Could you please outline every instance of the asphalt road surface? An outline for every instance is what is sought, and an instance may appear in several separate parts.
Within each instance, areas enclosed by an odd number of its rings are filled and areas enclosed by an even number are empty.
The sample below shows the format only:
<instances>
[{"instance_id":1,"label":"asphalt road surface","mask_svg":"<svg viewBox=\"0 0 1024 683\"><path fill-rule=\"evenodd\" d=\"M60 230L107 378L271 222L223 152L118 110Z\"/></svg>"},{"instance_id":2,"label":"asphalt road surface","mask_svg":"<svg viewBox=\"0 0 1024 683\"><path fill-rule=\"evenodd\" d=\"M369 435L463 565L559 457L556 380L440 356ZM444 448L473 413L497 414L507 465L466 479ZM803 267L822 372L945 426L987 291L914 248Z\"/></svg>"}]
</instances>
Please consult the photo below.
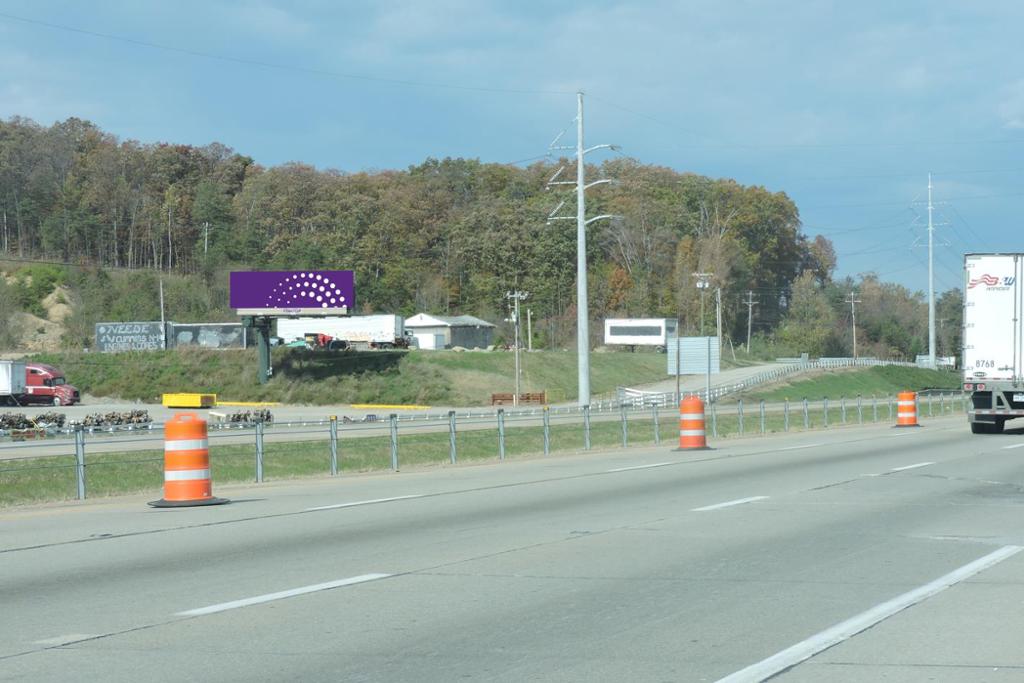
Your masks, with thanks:
<instances>
[{"instance_id":1,"label":"asphalt road surface","mask_svg":"<svg viewBox=\"0 0 1024 683\"><path fill-rule=\"evenodd\" d=\"M1024 435L971 436L961 416L934 419L918 430L875 426L721 442L711 451L632 450L253 487L214 487L234 502L224 506L169 510L149 509L142 497L7 510L0 515L0 680L207 681L717 681L991 681L1024 681Z\"/></svg>"}]
</instances>

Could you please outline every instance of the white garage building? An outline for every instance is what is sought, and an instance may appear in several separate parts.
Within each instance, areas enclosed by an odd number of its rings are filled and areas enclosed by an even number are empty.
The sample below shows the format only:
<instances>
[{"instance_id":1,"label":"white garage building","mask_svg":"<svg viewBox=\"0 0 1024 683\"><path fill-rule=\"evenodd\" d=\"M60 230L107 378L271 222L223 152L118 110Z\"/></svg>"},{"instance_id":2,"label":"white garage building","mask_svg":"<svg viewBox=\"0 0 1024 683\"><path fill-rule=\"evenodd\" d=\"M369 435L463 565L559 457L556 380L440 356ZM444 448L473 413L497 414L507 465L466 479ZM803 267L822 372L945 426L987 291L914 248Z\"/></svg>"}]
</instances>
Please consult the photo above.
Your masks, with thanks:
<instances>
[{"instance_id":1,"label":"white garage building","mask_svg":"<svg viewBox=\"0 0 1024 683\"><path fill-rule=\"evenodd\" d=\"M450 317L444 316L432 316L422 312L405 320L405 329L416 338L419 348L427 350L460 347L469 349L478 348L486 348L492 344L495 326L487 321L468 315Z\"/></svg>"}]
</instances>

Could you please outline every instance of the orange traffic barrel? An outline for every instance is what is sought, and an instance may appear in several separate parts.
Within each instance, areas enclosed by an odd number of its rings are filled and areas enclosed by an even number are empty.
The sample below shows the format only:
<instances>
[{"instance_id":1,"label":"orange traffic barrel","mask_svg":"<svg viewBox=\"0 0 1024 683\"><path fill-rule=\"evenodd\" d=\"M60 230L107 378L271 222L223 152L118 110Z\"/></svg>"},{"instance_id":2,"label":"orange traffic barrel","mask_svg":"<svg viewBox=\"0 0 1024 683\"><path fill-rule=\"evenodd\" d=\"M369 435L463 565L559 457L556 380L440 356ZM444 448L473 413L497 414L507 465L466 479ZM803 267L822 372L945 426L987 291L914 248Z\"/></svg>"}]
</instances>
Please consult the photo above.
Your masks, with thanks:
<instances>
[{"instance_id":1,"label":"orange traffic barrel","mask_svg":"<svg viewBox=\"0 0 1024 683\"><path fill-rule=\"evenodd\" d=\"M897 396L897 420L896 427L918 427L916 401L916 392L907 391L905 392L899 392Z\"/></svg>"},{"instance_id":2,"label":"orange traffic barrel","mask_svg":"<svg viewBox=\"0 0 1024 683\"><path fill-rule=\"evenodd\" d=\"M706 440L704 402L697 396L689 396L680 401L679 442L678 450L709 450Z\"/></svg>"},{"instance_id":3,"label":"orange traffic barrel","mask_svg":"<svg viewBox=\"0 0 1024 683\"><path fill-rule=\"evenodd\" d=\"M213 497L209 457L207 422L195 413L178 413L165 423L164 499L148 503L154 507L181 507L225 504L229 500Z\"/></svg>"}]
</instances>

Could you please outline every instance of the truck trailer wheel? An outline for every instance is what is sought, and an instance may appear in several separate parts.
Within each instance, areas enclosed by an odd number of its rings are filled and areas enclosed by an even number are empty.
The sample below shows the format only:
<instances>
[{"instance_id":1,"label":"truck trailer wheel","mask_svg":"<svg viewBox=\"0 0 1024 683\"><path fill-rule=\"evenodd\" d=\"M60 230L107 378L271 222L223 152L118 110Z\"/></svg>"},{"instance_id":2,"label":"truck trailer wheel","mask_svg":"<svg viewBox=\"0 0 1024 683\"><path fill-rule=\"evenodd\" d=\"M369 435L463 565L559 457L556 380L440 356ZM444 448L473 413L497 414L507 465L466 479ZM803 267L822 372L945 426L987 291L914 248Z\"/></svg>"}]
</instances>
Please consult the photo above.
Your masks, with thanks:
<instances>
[{"instance_id":1,"label":"truck trailer wheel","mask_svg":"<svg viewBox=\"0 0 1024 683\"><path fill-rule=\"evenodd\" d=\"M60 406L62 405L61 400L59 397L54 397L52 403L55 406Z\"/></svg>"}]
</instances>

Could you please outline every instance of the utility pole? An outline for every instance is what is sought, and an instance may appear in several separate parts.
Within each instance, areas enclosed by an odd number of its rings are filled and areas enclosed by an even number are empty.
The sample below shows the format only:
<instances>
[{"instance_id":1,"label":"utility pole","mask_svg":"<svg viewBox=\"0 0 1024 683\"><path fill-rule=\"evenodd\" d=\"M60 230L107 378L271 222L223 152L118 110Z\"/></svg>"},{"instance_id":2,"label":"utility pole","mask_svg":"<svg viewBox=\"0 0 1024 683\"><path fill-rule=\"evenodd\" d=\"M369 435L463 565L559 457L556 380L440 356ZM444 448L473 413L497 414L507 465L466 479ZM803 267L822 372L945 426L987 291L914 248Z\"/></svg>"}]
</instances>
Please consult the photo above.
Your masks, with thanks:
<instances>
[{"instance_id":1,"label":"utility pole","mask_svg":"<svg viewBox=\"0 0 1024 683\"><path fill-rule=\"evenodd\" d=\"M857 351L856 319L856 304L861 302L861 300L855 298L855 297L852 291L845 301L851 305L852 330L853 340L853 358L856 360L858 356Z\"/></svg>"},{"instance_id":2,"label":"utility pole","mask_svg":"<svg viewBox=\"0 0 1024 683\"><path fill-rule=\"evenodd\" d=\"M744 302L748 307L748 327L747 340L746 347L748 356L750 352L752 325L752 307L758 303L753 300L753 294L751 290L748 290L748 299Z\"/></svg>"},{"instance_id":3,"label":"utility pole","mask_svg":"<svg viewBox=\"0 0 1024 683\"><path fill-rule=\"evenodd\" d=\"M528 308L527 311L527 350L532 352L532 310Z\"/></svg>"},{"instance_id":4,"label":"utility pole","mask_svg":"<svg viewBox=\"0 0 1024 683\"><path fill-rule=\"evenodd\" d=\"M162 279L161 277L159 280L159 298L161 321L161 330L162 348L167 349L167 339L166 326L164 302L164 291Z\"/></svg>"},{"instance_id":5,"label":"utility pole","mask_svg":"<svg viewBox=\"0 0 1024 683\"><path fill-rule=\"evenodd\" d=\"M932 369L936 368L936 346L935 309L933 259L934 226L933 221L932 186L931 172L928 176L928 293L929 329L928 367Z\"/></svg>"},{"instance_id":6,"label":"utility pole","mask_svg":"<svg viewBox=\"0 0 1024 683\"><path fill-rule=\"evenodd\" d=\"M575 219L577 223L577 338L578 360L578 403L581 407L590 405L589 358L589 325L586 248L586 226L598 220L619 217L611 214L602 214L586 220L585 203L585 190L596 185L613 182L609 179L602 179L586 184L585 179L585 155L593 151L604 148L617 149L615 146L607 144L596 145L589 148L584 148L584 131L583 92L577 92L577 142L575 147L576 153L577 177L576 181L557 181L565 166L560 168L548 181L547 188L557 185L575 185L577 209ZM566 201L561 201L549 215L548 221L559 220L573 220L572 216L560 216L556 215ZM555 146L564 131L550 144L549 149L554 150L572 149L572 147Z\"/></svg>"},{"instance_id":7,"label":"utility pole","mask_svg":"<svg viewBox=\"0 0 1024 683\"><path fill-rule=\"evenodd\" d=\"M204 258L206 257L208 250L209 225L209 222L204 222L203 226L204 228Z\"/></svg>"},{"instance_id":8,"label":"utility pole","mask_svg":"<svg viewBox=\"0 0 1024 683\"><path fill-rule=\"evenodd\" d=\"M717 341L720 354L722 350L722 314L721 291L721 287L716 288L716 307Z\"/></svg>"},{"instance_id":9,"label":"utility pole","mask_svg":"<svg viewBox=\"0 0 1024 683\"><path fill-rule=\"evenodd\" d=\"M520 358L519 354L520 350L520 301L525 300L530 293L517 291L513 292L510 291L506 293L506 298L510 300L512 308L512 320L514 328L514 353L515 391L513 399L513 406L518 408L520 391Z\"/></svg>"}]
</instances>

